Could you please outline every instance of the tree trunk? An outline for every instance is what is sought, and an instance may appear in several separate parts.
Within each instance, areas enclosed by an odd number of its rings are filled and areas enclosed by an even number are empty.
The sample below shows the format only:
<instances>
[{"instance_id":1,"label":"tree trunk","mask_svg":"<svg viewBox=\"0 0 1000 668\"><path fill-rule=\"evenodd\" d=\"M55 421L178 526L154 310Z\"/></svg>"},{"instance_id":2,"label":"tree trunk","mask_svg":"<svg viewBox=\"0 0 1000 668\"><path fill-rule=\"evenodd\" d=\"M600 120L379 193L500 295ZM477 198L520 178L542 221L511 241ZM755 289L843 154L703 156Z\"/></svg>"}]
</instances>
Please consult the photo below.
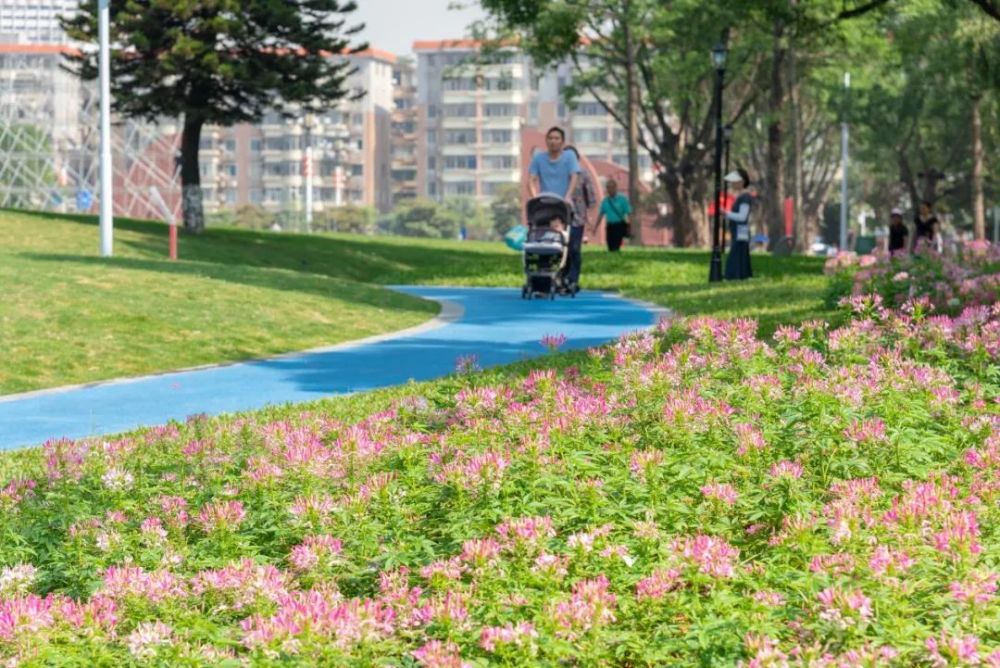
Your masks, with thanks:
<instances>
[{"instance_id":1,"label":"tree trunk","mask_svg":"<svg viewBox=\"0 0 1000 668\"><path fill-rule=\"evenodd\" d=\"M911 165L907 156L905 147L897 148L897 158L900 171L900 178L906 187L911 199L911 205L915 211L919 211L920 197Z\"/></svg>"},{"instance_id":2,"label":"tree trunk","mask_svg":"<svg viewBox=\"0 0 1000 668\"><path fill-rule=\"evenodd\" d=\"M797 55L793 46L789 51L791 105L791 115L793 138L793 181L795 249L800 252L804 252L810 248L811 242L811 236L809 227L805 219L803 201L804 194L803 175L803 143L802 112L800 104L800 97L801 87L797 70Z\"/></svg>"},{"instance_id":3,"label":"tree trunk","mask_svg":"<svg viewBox=\"0 0 1000 668\"><path fill-rule=\"evenodd\" d=\"M984 184L984 156L982 136L982 120L981 115L982 95L976 94L971 98L972 126L972 149L973 153L972 168L972 203L974 239L979 240L986 240L986 226Z\"/></svg>"},{"instance_id":4,"label":"tree trunk","mask_svg":"<svg viewBox=\"0 0 1000 668\"><path fill-rule=\"evenodd\" d=\"M704 192L698 192L698 188L690 188L675 170L668 170L667 174L662 178L671 213L674 247L701 247L707 244L707 223L704 210L698 203L704 200Z\"/></svg>"},{"instance_id":5,"label":"tree trunk","mask_svg":"<svg viewBox=\"0 0 1000 668\"><path fill-rule=\"evenodd\" d=\"M784 178L782 110L785 99L782 66L785 54L783 39L784 27L779 23L774 30L774 47L772 56L768 102L769 121L767 137L766 168L767 173L762 180L765 185L764 194L764 212L766 219L769 247L773 249L784 235L784 203L785 195Z\"/></svg>"},{"instance_id":6,"label":"tree trunk","mask_svg":"<svg viewBox=\"0 0 1000 668\"><path fill-rule=\"evenodd\" d=\"M203 125L203 120L193 116L185 116L181 144L181 172L183 215L183 222L185 231L197 234L203 231L205 223L203 209L202 191L200 181L199 156L200 136Z\"/></svg>"},{"instance_id":7,"label":"tree trunk","mask_svg":"<svg viewBox=\"0 0 1000 668\"><path fill-rule=\"evenodd\" d=\"M625 7L627 14L623 25L626 53L627 112L628 129L629 193L630 206L632 211L632 225L633 235L629 242L635 245L642 246L642 218L640 212L640 186L638 152L639 133L638 118L638 106L639 100L638 79L636 71L636 49L630 25L631 15L629 11L631 4L627 2Z\"/></svg>"}]
</instances>

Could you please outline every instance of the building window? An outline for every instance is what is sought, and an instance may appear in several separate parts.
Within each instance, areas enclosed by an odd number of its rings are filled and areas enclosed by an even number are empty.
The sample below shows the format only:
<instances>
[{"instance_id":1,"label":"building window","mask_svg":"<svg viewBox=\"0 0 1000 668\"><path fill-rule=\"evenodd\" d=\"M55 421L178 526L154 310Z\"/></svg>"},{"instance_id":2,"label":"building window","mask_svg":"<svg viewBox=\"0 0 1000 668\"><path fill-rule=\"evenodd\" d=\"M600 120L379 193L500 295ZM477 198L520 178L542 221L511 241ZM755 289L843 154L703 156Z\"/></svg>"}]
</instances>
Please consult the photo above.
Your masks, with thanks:
<instances>
[{"instance_id":1,"label":"building window","mask_svg":"<svg viewBox=\"0 0 1000 668\"><path fill-rule=\"evenodd\" d=\"M251 139L250 146L250 150L253 152L260 152L262 148L262 140L254 138L256 139Z\"/></svg>"},{"instance_id":2,"label":"building window","mask_svg":"<svg viewBox=\"0 0 1000 668\"><path fill-rule=\"evenodd\" d=\"M445 169L476 169L476 156L446 156L444 159L444 165Z\"/></svg>"},{"instance_id":3,"label":"building window","mask_svg":"<svg viewBox=\"0 0 1000 668\"><path fill-rule=\"evenodd\" d=\"M444 194L448 196L474 195L476 190L475 181L465 181L463 182L445 183Z\"/></svg>"},{"instance_id":4,"label":"building window","mask_svg":"<svg viewBox=\"0 0 1000 668\"><path fill-rule=\"evenodd\" d=\"M487 169L502 170L509 170L518 169L518 158L513 156L486 156L484 159L484 165Z\"/></svg>"},{"instance_id":5,"label":"building window","mask_svg":"<svg viewBox=\"0 0 1000 668\"><path fill-rule=\"evenodd\" d=\"M512 104L491 103L483 105L483 112L486 117L510 117L517 116L519 109L518 105Z\"/></svg>"},{"instance_id":6,"label":"building window","mask_svg":"<svg viewBox=\"0 0 1000 668\"><path fill-rule=\"evenodd\" d=\"M427 165L429 170L435 170L436 168L436 160L435 156L429 156L427 159Z\"/></svg>"},{"instance_id":7,"label":"building window","mask_svg":"<svg viewBox=\"0 0 1000 668\"><path fill-rule=\"evenodd\" d=\"M442 114L447 118L471 118L476 116L476 105L473 103L462 103L458 104L446 104L443 108L444 113Z\"/></svg>"},{"instance_id":8,"label":"building window","mask_svg":"<svg viewBox=\"0 0 1000 668\"><path fill-rule=\"evenodd\" d=\"M509 130L500 130L490 129L483 131L483 139L484 143L493 144L511 144L513 140L513 131Z\"/></svg>"},{"instance_id":9,"label":"building window","mask_svg":"<svg viewBox=\"0 0 1000 668\"><path fill-rule=\"evenodd\" d=\"M445 132L444 139L446 144L474 144L476 141L476 134L474 130L446 130Z\"/></svg>"},{"instance_id":10,"label":"building window","mask_svg":"<svg viewBox=\"0 0 1000 668\"><path fill-rule=\"evenodd\" d=\"M594 102L581 102L576 107L574 111L577 115L586 116L603 116L607 113L604 107L600 103Z\"/></svg>"}]
</instances>

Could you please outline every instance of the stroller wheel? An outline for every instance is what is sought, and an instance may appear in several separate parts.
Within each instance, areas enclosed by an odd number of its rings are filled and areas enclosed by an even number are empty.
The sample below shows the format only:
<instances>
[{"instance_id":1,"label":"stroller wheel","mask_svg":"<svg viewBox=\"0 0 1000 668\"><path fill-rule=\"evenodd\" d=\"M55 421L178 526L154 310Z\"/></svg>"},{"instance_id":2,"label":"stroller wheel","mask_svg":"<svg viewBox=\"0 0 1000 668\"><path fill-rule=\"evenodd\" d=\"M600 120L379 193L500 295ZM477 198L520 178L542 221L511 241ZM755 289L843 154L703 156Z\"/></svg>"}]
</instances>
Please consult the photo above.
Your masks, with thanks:
<instances>
[{"instance_id":1,"label":"stroller wheel","mask_svg":"<svg viewBox=\"0 0 1000 668\"><path fill-rule=\"evenodd\" d=\"M556 295L557 293L553 290L554 291L550 291L549 296L550 301L554 301L556 299Z\"/></svg>"},{"instance_id":2,"label":"stroller wheel","mask_svg":"<svg viewBox=\"0 0 1000 668\"><path fill-rule=\"evenodd\" d=\"M528 288L526 287L522 287L522 290L521 295L522 299L528 299Z\"/></svg>"}]
</instances>

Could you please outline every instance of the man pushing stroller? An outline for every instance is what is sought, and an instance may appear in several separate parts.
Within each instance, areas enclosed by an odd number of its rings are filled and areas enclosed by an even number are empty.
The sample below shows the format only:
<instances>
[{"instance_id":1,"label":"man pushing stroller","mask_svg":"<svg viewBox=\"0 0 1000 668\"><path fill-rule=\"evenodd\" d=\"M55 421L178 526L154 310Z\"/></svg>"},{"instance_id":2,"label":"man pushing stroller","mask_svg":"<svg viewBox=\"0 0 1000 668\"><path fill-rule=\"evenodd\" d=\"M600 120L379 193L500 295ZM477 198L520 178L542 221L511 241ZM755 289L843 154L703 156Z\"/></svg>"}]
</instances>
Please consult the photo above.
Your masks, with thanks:
<instances>
[{"instance_id":1,"label":"man pushing stroller","mask_svg":"<svg viewBox=\"0 0 1000 668\"><path fill-rule=\"evenodd\" d=\"M529 192L533 200L544 194L554 195L567 201L571 199L581 175L581 168L575 152L564 150L565 133L560 127L551 127L546 134L546 152L540 152L533 156L529 169ZM566 208L566 215L559 214L552 220L558 220L560 228L569 229L573 224L572 206ZM562 287L565 291L575 295L579 288L576 275L568 284ZM574 253L572 243L569 252ZM582 227L579 234L582 238ZM578 247L575 252L580 253Z\"/></svg>"}]
</instances>

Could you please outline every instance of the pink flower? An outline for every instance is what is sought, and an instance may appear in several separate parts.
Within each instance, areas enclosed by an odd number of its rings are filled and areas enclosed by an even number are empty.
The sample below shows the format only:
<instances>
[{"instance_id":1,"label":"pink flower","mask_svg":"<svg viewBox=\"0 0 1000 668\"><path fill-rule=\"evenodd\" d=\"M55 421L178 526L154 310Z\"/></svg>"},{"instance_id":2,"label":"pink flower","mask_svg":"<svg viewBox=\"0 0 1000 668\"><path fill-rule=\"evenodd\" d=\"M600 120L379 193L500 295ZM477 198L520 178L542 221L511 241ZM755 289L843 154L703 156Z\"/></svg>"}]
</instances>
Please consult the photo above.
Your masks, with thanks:
<instances>
[{"instance_id":1,"label":"pink flower","mask_svg":"<svg viewBox=\"0 0 1000 668\"><path fill-rule=\"evenodd\" d=\"M374 642L388 637L394 632L396 615L394 610L380 601L354 599L346 602L341 601L335 594L316 590L302 592L292 592L282 597L278 602L276 611L271 616L255 615L240 622L244 633L243 643L250 649L296 639L300 634L327 641L330 646L344 650L364 642Z\"/></svg>"},{"instance_id":2,"label":"pink flower","mask_svg":"<svg viewBox=\"0 0 1000 668\"><path fill-rule=\"evenodd\" d=\"M767 444L761 431L753 425L748 423L740 423L733 426L738 442L737 454L742 457L753 451L760 451L766 448Z\"/></svg>"},{"instance_id":3,"label":"pink flower","mask_svg":"<svg viewBox=\"0 0 1000 668\"><path fill-rule=\"evenodd\" d=\"M875 575L883 575L890 572L897 575L904 573L913 565L914 561L907 553L901 550L890 550L888 547L879 545L874 551L869 561L869 566Z\"/></svg>"},{"instance_id":4,"label":"pink flower","mask_svg":"<svg viewBox=\"0 0 1000 668\"><path fill-rule=\"evenodd\" d=\"M291 514L297 517L304 517L308 518L313 517L323 518L330 514L337 506L335 500L328 495L316 494L300 496L294 500L290 509Z\"/></svg>"},{"instance_id":5,"label":"pink flower","mask_svg":"<svg viewBox=\"0 0 1000 668\"><path fill-rule=\"evenodd\" d=\"M630 462L630 469L633 474L641 480L645 481L648 475L658 466L664 461L664 455L662 451L658 450L644 450L633 453Z\"/></svg>"},{"instance_id":6,"label":"pink flower","mask_svg":"<svg viewBox=\"0 0 1000 668\"><path fill-rule=\"evenodd\" d=\"M463 374L469 374L474 373L480 370L478 354L468 354L470 355L460 356L456 359L455 369L456 373Z\"/></svg>"},{"instance_id":7,"label":"pink flower","mask_svg":"<svg viewBox=\"0 0 1000 668\"><path fill-rule=\"evenodd\" d=\"M161 520L157 517L150 517L143 521L140 527L141 533L149 539L155 542L161 542L167 538L167 532L164 528Z\"/></svg>"},{"instance_id":8,"label":"pink flower","mask_svg":"<svg viewBox=\"0 0 1000 668\"><path fill-rule=\"evenodd\" d=\"M753 597L756 602L766 607L779 607L783 605L785 601L785 597L781 593L768 591L757 591Z\"/></svg>"},{"instance_id":9,"label":"pink flower","mask_svg":"<svg viewBox=\"0 0 1000 668\"><path fill-rule=\"evenodd\" d=\"M533 572L552 577L559 578L565 577L568 573L569 557L556 555L547 553L541 553L535 560L532 570Z\"/></svg>"},{"instance_id":10,"label":"pink flower","mask_svg":"<svg viewBox=\"0 0 1000 668\"><path fill-rule=\"evenodd\" d=\"M198 516L199 523L206 533L211 533L217 531L236 531L246 516L244 505L239 501L231 500L211 503L203 506Z\"/></svg>"},{"instance_id":11,"label":"pink flower","mask_svg":"<svg viewBox=\"0 0 1000 668\"><path fill-rule=\"evenodd\" d=\"M438 640L431 640L418 649L410 652L421 666L428 668L471 668L472 664L463 661L459 653L459 646L451 641L444 643Z\"/></svg>"},{"instance_id":12,"label":"pink flower","mask_svg":"<svg viewBox=\"0 0 1000 668\"><path fill-rule=\"evenodd\" d=\"M943 530L935 534L933 538L936 549L957 556L963 553L977 554L982 550L978 540L979 532L976 514L972 510L952 513L946 516Z\"/></svg>"},{"instance_id":13,"label":"pink flower","mask_svg":"<svg viewBox=\"0 0 1000 668\"><path fill-rule=\"evenodd\" d=\"M420 571L421 576L427 580L431 580L438 576L447 580L460 580L466 567L462 562L461 557L457 556L446 560L439 560L425 566Z\"/></svg>"},{"instance_id":14,"label":"pink flower","mask_svg":"<svg viewBox=\"0 0 1000 668\"><path fill-rule=\"evenodd\" d=\"M993 599L997 589L998 574L991 573L972 572L965 581L953 581L950 585L950 590L954 598L959 601L983 606Z\"/></svg>"},{"instance_id":15,"label":"pink flower","mask_svg":"<svg viewBox=\"0 0 1000 668\"><path fill-rule=\"evenodd\" d=\"M547 335L542 338L540 342L542 346L547 348L553 352L557 350L566 343L567 339L564 334L559 334L557 335Z\"/></svg>"},{"instance_id":16,"label":"pink flower","mask_svg":"<svg viewBox=\"0 0 1000 668\"><path fill-rule=\"evenodd\" d=\"M486 652L495 652L498 645L511 645L522 646L539 636L531 622L520 622L516 625L508 624L502 626L486 627L482 629L480 636L480 645Z\"/></svg>"},{"instance_id":17,"label":"pink flower","mask_svg":"<svg viewBox=\"0 0 1000 668\"><path fill-rule=\"evenodd\" d=\"M289 561L294 569L300 571L308 571L323 562L342 553L342 541L327 535L307 536L302 543L293 548L289 556Z\"/></svg>"},{"instance_id":18,"label":"pink flower","mask_svg":"<svg viewBox=\"0 0 1000 668\"><path fill-rule=\"evenodd\" d=\"M697 568L699 572L718 578L729 578L735 574L735 566L734 561L739 555L739 550L720 538L704 535L697 535L675 541L672 548L675 554L682 557Z\"/></svg>"},{"instance_id":19,"label":"pink flower","mask_svg":"<svg viewBox=\"0 0 1000 668\"><path fill-rule=\"evenodd\" d=\"M54 600L51 596L43 598L33 594L0 601L0 640L10 642L24 635L29 635L54 624L53 607Z\"/></svg>"},{"instance_id":20,"label":"pink flower","mask_svg":"<svg viewBox=\"0 0 1000 668\"><path fill-rule=\"evenodd\" d=\"M802 477L804 469L800 463L786 460L773 465L770 471L770 476L774 478L782 478L797 479Z\"/></svg>"},{"instance_id":21,"label":"pink flower","mask_svg":"<svg viewBox=\"0 0 1000 668\"><path fill-rule=\"evenodd\" d=\"M187 592L183 582L172 573L162 570L150 572L138 567L110 567L104 572L102 594L111 598L139 597L154 603L174 598L186 596Z\"/></svg>"},{"instance_id":22,"label":"pink flower","mask_svg":"<svg viewBox=\"0 0 1000 668\"><path fill-rule=\"evenodd\" d=\"M837 575L849 573L855 568L855 561L853 556L848 553L839 553L828 555L818 555L813 558L810 564L810 572Z\"/></svg>"},{"instance_id":23,"label":"pink flower","mask_svg":"<svg viewBox=\"0 0 1000 668\"><path fill-rule=\"evenodd\" d=\"M255 605L261 599L273 602L277 602L288 596L292 587L290 576L271 565L260 565L247 558L220 569L201 571L192 578L191 586L194 593L203 597L208 594L226 596L233 608L238 610Z\"/></svg>"},{"instance_id":24,"label":"pink flower","mask_svg":"<svg viewBox=\"0 0 1000 668\"><path fill-rule=\"evenodd\" d=\"M823 608L820 613L819 618L839 628L845 629L851 626L867 624L873 613L871 600L863 594L861 590L845 591L835 587L831 587L824 590L818 594L818 598Z\"/></svg>"},{"instance_id":25,"label":"pink flower","mask_svg":"<svg viewBox=\"0 0 1000 668\"><path fill-rule=\"evenodd\" d=\"M496 531L504 539L507 548L511 549L516 546L535 546L544 543L547 539L556 536L551 517L545 516L543 517L525 517L506 520L496 527Z\"/></svg>"},{"instance_id":26,"label":"pink flower","mask_svg":"<svg viewBox=\"0 0 1000 668\"><path fill-rule=\"evenodd\" d=\"M657 600L662 599L665 594L679 587L682 583L680 570L674 569L661 569L655 571L649 576L639 581L636 585L636 596L638 600Z\"/></svg>"},{"instance_id":27,"label":"pink flower","mask_svg":"<svg viewBox=\"0 0 1000 668\"><path fill-rule=\"evenodd\" d=\"M552 613L557 625L561 629L560 634L572 639L594 627L606 625L615 621L615 611L617 604L617 597L609 591L609 582L606 576L602 575L595 579L579 581L574 585L572 599L557 604Z\"/></svg>"},{"instance_id":28,"label":"pink flower","mask_svg":"<svg viewBox=\"0 0 1000 668\"><path fill-rule=\"evenodd\" d=\"M501 552L502 547L495 539L473 539L464 542L461 558L465 561L478 567L494 562Z\"/></svg>"},{"instance_id":29,"label":"pink flower","mask_svg":"<svg viewBox=\"0 0 1000 668\"><path fill-rule=\"evenodd\" d=\"M955 665L976 665L980 662L979 651L979 639L975 635L957 636L950 636L943 630L938 638L931 637L926 640L925 645L928 651L932 665L939 668Z\"/></svg>"},{"instance_id":30,"label":"pink flower","mask_svg":"<svg viewBox=\"0 0 1000 668\"><path fill-rule=\"evenodd\" d=\"M879 419L862 421L854 420L850 426L844 430L844 437L856 444L864 443L871 444L881 443L886 441L886 427L884 422Z\"/></svg>"},{"instance_id":31,"label":"pink flower","mask_svg":"<svg viewBox=\"0 0 1000 668\"><path fill-rule=\"evenodd\" d=\"M730 484L714 483L701 487L701 492L706 498L719 501L727 505L734 505L738 499L738 495L735 489Z\"/></svg>"}]
</instances>

